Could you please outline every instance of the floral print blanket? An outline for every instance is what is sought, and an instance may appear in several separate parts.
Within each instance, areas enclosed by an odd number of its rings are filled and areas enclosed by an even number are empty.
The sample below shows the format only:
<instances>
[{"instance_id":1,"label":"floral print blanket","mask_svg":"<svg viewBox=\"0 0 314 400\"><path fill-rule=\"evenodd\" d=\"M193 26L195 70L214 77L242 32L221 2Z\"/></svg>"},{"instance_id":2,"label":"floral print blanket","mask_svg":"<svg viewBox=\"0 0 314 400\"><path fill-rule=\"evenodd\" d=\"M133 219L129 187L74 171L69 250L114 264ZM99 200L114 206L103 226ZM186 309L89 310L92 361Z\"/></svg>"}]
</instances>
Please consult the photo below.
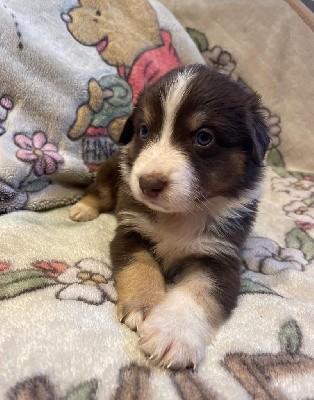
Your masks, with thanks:
<instances>
[{"instance_id":1,"label":"floral print blanket","mask_svg":"<svg viewBox=\"0 0 314 400\"><path fill-rule=\"evenodd\" d=\"M313 90L311 84L314 63L313 14L298 0L270 2L244 0L238 1L196 0L170 0L164 1L177 20L158 1L136 0L79 0L28 2L24 0L5 0L0 5L1 36L0 56L0 362L0 399L19 400L73 399L88 400L125 399L154 400L252 399L270 400L314 399L314 181ZM268 164L264 195L255 227L243 251L242 287L237 308L207 350L205 360L196 371L169 372L153 367L137 349L137 335L118 322L115 313L116 294L110 267L109 245L115 226L114 216L105 213L92 222L76 223L68 219L68 205L79 197L101 162L115 150L114 140L145 82L150 82L172 67L201 60L263 96L265 107L263 111L273 139L267 156Z\"/></svg>"}]
</instances>

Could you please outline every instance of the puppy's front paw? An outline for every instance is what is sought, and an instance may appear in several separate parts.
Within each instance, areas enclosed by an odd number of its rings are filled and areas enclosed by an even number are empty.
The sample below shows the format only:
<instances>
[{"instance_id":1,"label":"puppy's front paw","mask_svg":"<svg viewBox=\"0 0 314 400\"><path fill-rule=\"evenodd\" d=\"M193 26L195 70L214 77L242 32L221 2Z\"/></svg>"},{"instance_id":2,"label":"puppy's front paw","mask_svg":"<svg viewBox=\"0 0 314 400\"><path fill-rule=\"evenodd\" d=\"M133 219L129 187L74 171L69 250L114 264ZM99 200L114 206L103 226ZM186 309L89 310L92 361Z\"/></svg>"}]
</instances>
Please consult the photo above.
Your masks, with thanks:
<instances>
[{"instance_id":1,"label":"puppy's front paw","mask_svg":"<svg viewBox=\"0 0 314 400\"><path fill-rule=\"evenodd\" d=\"M132 330L139 330L139 328L151 310L161 302L164 298L164 292L157 292L155 293L151 292L149 297L139 293L136 296L127 298L118 302L117 312L119 320L128 326Z\"/></svg>"},{"instance_id":2,"label":"puppy's front paw","mask_svg":"<svg viewBox=\"0 0 314 400\"><path fill-rule=\"evenodd\" d=\"M174 369L182 369L188 367L195 367L203 359L206 345L212 333L204 312L198 304L185 292L178 290L174 290L167 294L163 302L158 305L154 308L140 327L139 331L140 339L140 347L144 353L161 366Z\"/></svg>"},{"instance_id":3,"label":"puppy's front paw","mask_svg":"<svg viewBox=\"0 0 314 400\"><path fill-rule=\"evenodd\" d=\"M132 330L138 330L140 325L142 324L148 313L151 308L147 305L141 304L140 302L132 301L124 302L118 303L118 309L117 314L120 322L121 322L128 326Z\"/></svg>"},{"instance_id":4,"label":"puppy's front paw","mask_svg":"<svg viewBox=\"0 0 314 400\"><path fill-rule=\"evenodd\" d=\"M80 201L71 207L69 215L72 220L80 222L84 222L92 220L98 217L99 215L99 211L93 207L84 203Z\"/></svg>"}]
</instances>

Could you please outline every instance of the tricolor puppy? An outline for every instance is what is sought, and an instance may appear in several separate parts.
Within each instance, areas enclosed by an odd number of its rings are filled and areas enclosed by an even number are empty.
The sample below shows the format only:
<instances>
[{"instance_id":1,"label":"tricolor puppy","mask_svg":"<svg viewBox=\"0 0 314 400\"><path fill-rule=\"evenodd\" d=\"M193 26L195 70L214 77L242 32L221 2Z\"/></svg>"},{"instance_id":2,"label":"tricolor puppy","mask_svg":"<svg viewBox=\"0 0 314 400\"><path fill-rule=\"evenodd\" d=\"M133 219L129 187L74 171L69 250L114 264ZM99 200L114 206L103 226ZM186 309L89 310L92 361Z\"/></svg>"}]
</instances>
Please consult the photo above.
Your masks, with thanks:
<instances>
[{"instance_id":1,"label":"tricolor puppy","mask_svg":"<svg viewBox=\"0 0 314 400\"><path fill-rule=\"evenodd\" d=\"M267 128L259 111L261 105L258 96L204 65L194 65L175 69L144 90L132 115L127 121L120 138L122 146L114 156L103 164L94 183L88 189L85 197L71 208L70 217L78 222L94 219L102 212L115 209L119 223L110 248L118 297L118 312L120 320L133 329L138 329L140 348L160 365L176 369L197 365L203 357L206 344L210 341L236 305L240 279L240 251L255 218L263 173L263 159L269 143Z\"/></svg>"}]
</instances>

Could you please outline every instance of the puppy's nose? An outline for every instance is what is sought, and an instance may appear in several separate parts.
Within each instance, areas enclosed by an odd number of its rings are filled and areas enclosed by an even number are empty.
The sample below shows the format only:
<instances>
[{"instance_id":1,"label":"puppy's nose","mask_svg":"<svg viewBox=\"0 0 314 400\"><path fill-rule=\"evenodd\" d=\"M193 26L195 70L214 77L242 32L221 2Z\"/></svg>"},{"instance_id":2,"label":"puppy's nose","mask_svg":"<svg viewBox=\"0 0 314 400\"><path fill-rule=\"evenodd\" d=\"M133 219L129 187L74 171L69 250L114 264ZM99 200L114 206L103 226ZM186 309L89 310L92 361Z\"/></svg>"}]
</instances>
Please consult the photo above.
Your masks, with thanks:
<instances>
[{"instance_id":1,"label":"puppy's nose","mask_svg":"<svg viewBox=\"0 0 314 400\"><path fill-rule=\"evenodd\" d=\"M144 194L150 197L155 198L162 192L165 187L167 183L168 182L164 179L158 176L152 175L144 175L139 178L139 185L141 189Z\"/></svg>"}]
</instances>

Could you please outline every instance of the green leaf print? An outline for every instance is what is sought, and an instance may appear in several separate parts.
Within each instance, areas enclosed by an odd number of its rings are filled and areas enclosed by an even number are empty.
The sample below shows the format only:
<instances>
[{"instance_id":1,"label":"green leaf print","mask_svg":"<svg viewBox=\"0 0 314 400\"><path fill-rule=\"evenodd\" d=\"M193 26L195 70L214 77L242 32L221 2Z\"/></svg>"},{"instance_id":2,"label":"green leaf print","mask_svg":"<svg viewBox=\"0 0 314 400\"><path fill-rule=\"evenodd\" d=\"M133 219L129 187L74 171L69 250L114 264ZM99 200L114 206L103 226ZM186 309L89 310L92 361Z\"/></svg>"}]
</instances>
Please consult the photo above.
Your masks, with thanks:
<instances>
[{"instance_id":1,"label":"green leaf print","mask_svg":"<svg viewBox=\"0 0 314 400\"><path fill-rule=\"evenodd\" d=\"M302 334L300 329L298 325L295 320L292 319L283 324L279 333L279 338L281 350L283 352L287 352L290 354L294 354L298 353L302 343Z\"/></svg>"},{"instance_id":2,"label":"green leaf print","mask_svg":"<svg viewBox=\"0 0 314 400\"><path fill-rule=\"evenodd\" d=\"M187 32L195 43L198 48L200 52L207 50L208 46L208 42L206 36L202 33L192 28L186 28L186 30Z\"/></svg>"}]
</instances>

